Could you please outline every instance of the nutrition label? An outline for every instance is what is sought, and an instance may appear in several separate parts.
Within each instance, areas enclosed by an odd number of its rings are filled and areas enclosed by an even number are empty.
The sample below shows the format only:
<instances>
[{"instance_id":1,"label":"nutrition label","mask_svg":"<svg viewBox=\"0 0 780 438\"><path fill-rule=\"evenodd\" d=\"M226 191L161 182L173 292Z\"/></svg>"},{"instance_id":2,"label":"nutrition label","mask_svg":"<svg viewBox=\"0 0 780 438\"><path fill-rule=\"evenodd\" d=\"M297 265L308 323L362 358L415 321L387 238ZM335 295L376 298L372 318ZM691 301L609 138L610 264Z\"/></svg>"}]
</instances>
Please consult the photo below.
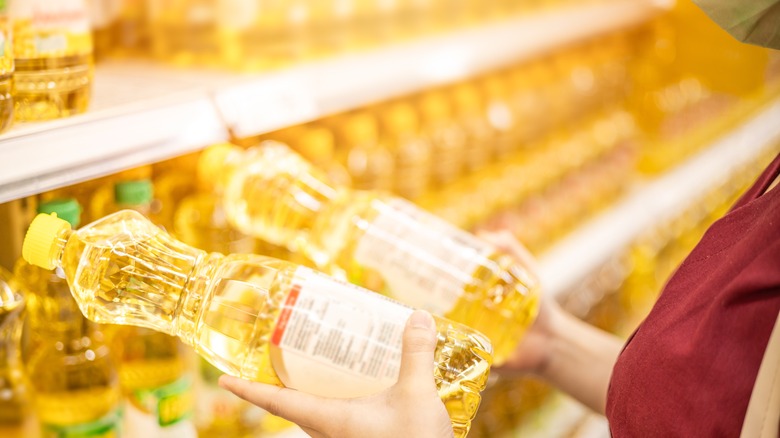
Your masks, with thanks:
<instances>
[{"instance_id":1,"label":"nutrition label","mask_svg":"<svg viewBox=\"0 0 780 438\"><path fill-rule=\"evenodd\" d=\"M422 308L436 314L444 315L453 308L466 285L473 281L473 275L481 260L494 250L490 245L404 200L396 198L386 201L375 201L375 207L380 213L368 226L355 251L354 258L358 263L380 273L394 297L414 307Z\"/></svg>"},{"instance_id":2,"label":"nutrition label","mask_svg":"<svg viewBox=\"0 0 780 438\"><path fill-rule=\"evenodd\" d=\"M321 395L348 397L367 395L391 386L396 381L399 370L403 329L412 309L373 293L306 268L298 268L292 287L284 303L271 339L273 366L286 386Z\"/></svg>"}]
</instances>

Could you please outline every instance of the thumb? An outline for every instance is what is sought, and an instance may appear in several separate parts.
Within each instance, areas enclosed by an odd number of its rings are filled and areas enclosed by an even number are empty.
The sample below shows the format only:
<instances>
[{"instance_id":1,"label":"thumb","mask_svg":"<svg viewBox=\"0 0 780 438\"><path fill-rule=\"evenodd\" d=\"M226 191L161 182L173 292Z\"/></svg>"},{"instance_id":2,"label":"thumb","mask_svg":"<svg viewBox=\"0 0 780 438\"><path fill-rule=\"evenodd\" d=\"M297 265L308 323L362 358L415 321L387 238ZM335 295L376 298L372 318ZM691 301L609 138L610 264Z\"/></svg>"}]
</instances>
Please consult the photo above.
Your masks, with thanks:
<instances>
[{"instance_id":1,"label":"thumb","mask_svg":"<svg viewBox=\"0 0 780 438\"><path fill-rule=\"evenodd\" d=\"M417 310L408 319L403 335L403 344L401 361L399 373L398 385L415 388L423 388L431 386L433 382L434 353L437 342L436 324L432 316L427 311Z\"/></svg>"}]
</instances>

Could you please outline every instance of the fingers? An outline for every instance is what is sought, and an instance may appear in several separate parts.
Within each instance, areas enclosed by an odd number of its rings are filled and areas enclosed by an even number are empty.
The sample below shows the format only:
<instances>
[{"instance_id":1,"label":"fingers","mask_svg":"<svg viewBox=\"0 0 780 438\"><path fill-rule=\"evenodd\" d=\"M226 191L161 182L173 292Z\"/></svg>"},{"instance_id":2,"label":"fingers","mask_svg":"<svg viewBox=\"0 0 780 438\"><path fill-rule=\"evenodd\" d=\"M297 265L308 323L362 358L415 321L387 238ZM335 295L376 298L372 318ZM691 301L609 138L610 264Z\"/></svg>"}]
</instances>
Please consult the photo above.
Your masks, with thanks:
<instances>
[{"instance_id":1,"label":"fingers","mask_svg":"<svg viewBox=\"0 0 780 438\"><path fill-rule=\"evenodd\" d=\"M406 325L403 336L403 346L398 385L411 388L428 388L434 385L433 373L434 359L434 353L437 342L437 334L434 319L428 312L417 310L410 317Z\"/></svg>"},{"instance_id":2,"label":"fingers","mask_svg":"<svg viewBox=\"0 0 780 438\"><path fill-rule=\"evenodd\" d=\"M284 418L297 424L308 431L312 430L319 431L328 430L333 423L338 421L344 411L341 400L327 400L291 389L253 382L226 375L222 375L219 380L219 385L223 388L229 390L239 397L266 410L272 414Z\"/></svg>"}]
</instances>

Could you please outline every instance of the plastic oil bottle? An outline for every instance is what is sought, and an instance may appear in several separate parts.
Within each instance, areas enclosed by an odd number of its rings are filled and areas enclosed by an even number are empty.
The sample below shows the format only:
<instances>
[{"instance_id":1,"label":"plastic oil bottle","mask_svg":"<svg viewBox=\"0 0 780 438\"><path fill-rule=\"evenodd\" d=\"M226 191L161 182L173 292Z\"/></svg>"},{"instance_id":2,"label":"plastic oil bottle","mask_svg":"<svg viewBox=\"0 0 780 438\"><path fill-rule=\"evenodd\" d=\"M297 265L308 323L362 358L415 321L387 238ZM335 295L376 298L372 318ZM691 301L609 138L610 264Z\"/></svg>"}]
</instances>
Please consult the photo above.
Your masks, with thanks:
<instances>
[{"instance_id":1,"label":"plastic oil bottle","mask_svg":"<svg viewBox=\"0 0 780 438\"><path fill-rule=\"evenodd\" d=\"M330 130L316 124L309 124L288 128L268 138L283 142L289 145L315 166L323 170L331 180L346 186L352 186L351 177L344 165L336 159L336 148L334 136Z\"/></svg>"},{"instance_id":2,"label":"plastic oil bottle","mask_svg":"<svg viewBox=\"0 0 780 438\"><path fill-rule=\"evenodd\" d=\"M403 327L412 309L360 288L290 262L257 255L206 253L175 240L136 211L124 210L73 232L67 222L49 215L38 215L27 232L22 256L44 269L62 268L82 311L94 322L136 325L175 335L224 372L247 379L282 385L321 396L350 397L369 395L395 383L399 367ZM439 338L433 372L439 391L452 420L456 436L464 437L476 412L492 359L490 342L478 332L452 321L437 319ZM335 341L332 349L321 349L321 343Z\"/></svg>"},{"instance_id":3,"label":"plastic oil bottle","mask_svg":"<svg viewBox=\"0 0 780 438\"><path fill-rule=\"evenodd\" d=\"M0 266L0 432L4 436L23 436L27 407L27 394L23 380L23 368L21 363L20 348L22 329L22 312L24 308L24 299L21 293L11 286L11 274Z\"/></svg>"},{"instance_id":4,"label":"plastic oil bottle","mask_svg":"<svg viewBox=\"0 0 780 438\"><path fill-rule=\"evenodd\" d=\"M272 418L263 410L241 399L219 387L217 383L220 373L215 367L202 359L197 366L198 372L196 410L196 424L200 437L245 437L254 436L261 431L274 431L286 427L282 418ZM175 215L174 234L184 242L207 252L217 252L225 254L238 253L258 253L262 244L254 238L238 231L228 223L220 198L212 192L213 188L203 187L201 190L188 196L181 201ZM264 251L263 254L278 255Z\"/></svg>"},{"instance_id":5,"label":"plastic oil bottle","mask_svg":"<svg viewBox=\"0 0 780 438\"><path fill-rule=\"evenodd\" d=\"M83 317L72 295L62 269L52 271L28 264L23 259L16 264L14 276L29 300L29 328L31 333L28 357L26 367L33 396L33 405L40 423L43 436L109 436L121 434L121 393L116 368L99 327ZM80 207L73 199L46 202L39 205L39 212L54 212L78 225ZM70 221L57 219L70 227Z\"/></svg>"},{"instance_id":6,"label":"plastic oil bottle","mask_svg":"<svg viewBox=\"0 0 780 438\"><path fill-rule=\"evenodd\" d=\"M386 146L380 142L377 118L366 112L359 112L354 114L348 114L337 118L336 137L337 145L339 149L340 161L344 164L352 179L353 186L357 189L378 190L391 190L393 186L394 161L393 156Z\"/></svg>"},{"instance_id":7,"label":"plastic oil bottle","mask_svg":"<svg viewBox=\"0 0 780 438\"><path fill-rule=\"evenodd\" d=\"M310 2L305 0L275 0L259 2L255 0L222 0L217 2L218 6L219 28L223 58L231 68L253 70L280 67L303 58L307 51L307 37L306 32L310 18Z\"/></svg>"},{"instance_id":8,"label":"plastic oil bottle","mask_svg":"<svg viewBox=\"0 0 780 438\"><path fill-rule=\"evenodd\" d=\"M191 377L186 374L185 359L176 338L153 330L130 326L124 326L119 328L114 341L120 358L119 373L120 381L126 400L125 406L124 429L130 436L169 437L196 437L197 433L190 419L193 402ZM147 216L151 213L153 199L153 185L150 179L122 181L115 183L115 196L114 205L118 208L135 210Z\"/></svg>"},{"instance_id":9,"label":"plastic oil bottle","mask_svg":"<svg viewBox=\"0 0 780 438\"><path fill-rule=\"evenodd\" d=\"M151 53L156 58L180 66L203 65L220 66L224 63L221 50L222 42L219 37L219 23L220 17L218 0L149 0L146 2Z\"/></svg>"},{"instance_id":10,"label":"plastic oil bottle","mask_svg":"<svg viewBox=\"0 0 780 438\"><path fill-rule=\"evenodd\" d=\"M432 146L428 139L421 135L418 116L409 102L395 102L379 110L379 118L382 130L382 137L394 156L395 167L394 178L394 192L407 199L414 200L418 198L430 188L432 160Z\"/></svg>"},{"instance_id":11,"label":"plastic oil bottle","mask_svg":"<svg viewBox=\"0 0 780 438\"><path fill-rule=\"evenodd\" d=\"M93 72L92 49L92 37L89 22L86 0L52 2L44 0L20 0L11 2L15 63L14 84L15 119L21 121L43 120L69 116L86 111L90 100Z\"/></svg>"},{"instance_id":12,"label":"plastic oil bottle","mask_svg":"<svg viewBox=\"0 0 780 438\"><path fill-rule=\"evenodd\" d=\"M466 134L463 129L455 122L450 105L442 91L429 91L420 97L419 105L423 126L423 130L430 140L433 148L433 155L432 182L435 187L441 187L451 183L460 177L464 173L465 163Z\"/></svg>"},{"instance_id":13,"label":"plastic oil bottle","mask_svg":"<svg viewBox=\"0 0 780 438\"><path fill-rule=\"evenodd\" d=\"M494 345L497 364L505 359L536 315L538 303L538 281L519 262L472 235L457 228L402 199L378 192L351 190L334 186L323 173L309 164L284 144L268 141L247 150L223 144L207 149L201 157L199 168L201 178L215 181L224 187L224 203L228 219L239 230L304 253L319 266L332 264L341 268L350 281L387 294L408 304L468 325L487 335Z\"/></svg>"},{"instance_id":14,"label":"plastic oil bottle","mask_svg":"<svg viewBox=\"0 0 780 438\"><path fill-rule=\"evenodd\" d=\"M477 87L471 83L463 83L455 86L451 91L452 101L455 108L457 122L463 127L467 137L464 153L465 157L465 167L467 171L472 172L481 169L492 160L496 143L496 133L488 120L482 97Z\"/></svg>"},{"instance_id":15,"label":"plastic oil bottle","mask_svg":"<svg viewBox=\"0 0 780 438\"><path fill-rule=\"evenodd\" d=\"M9 17L7 3L3 1L0 5L0 133L4 131L11 125L13 118L13 111L14 107L12 93L12 78L14 71L14 59L13 50L12 27Z\"/></svg>"}]
</instances>

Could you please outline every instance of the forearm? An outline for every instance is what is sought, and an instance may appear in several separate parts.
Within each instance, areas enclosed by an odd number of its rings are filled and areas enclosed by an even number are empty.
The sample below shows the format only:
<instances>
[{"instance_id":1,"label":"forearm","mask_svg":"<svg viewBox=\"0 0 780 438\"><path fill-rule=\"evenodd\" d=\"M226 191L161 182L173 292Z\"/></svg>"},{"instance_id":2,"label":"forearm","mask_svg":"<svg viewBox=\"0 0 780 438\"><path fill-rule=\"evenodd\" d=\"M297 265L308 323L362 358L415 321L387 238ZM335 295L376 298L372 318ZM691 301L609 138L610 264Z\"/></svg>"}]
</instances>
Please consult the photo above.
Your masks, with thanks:
<instances>
[{"instance_id":1,"label":"forearm","mask_svg":"<svg viewBox=\"0 0 780 438\"><path fill-rule=\"evenodd\" d=\"M613 367L624 343L621 339L581 321L562 311L557 311L551 319L549 338L549 356L539 371L540 375L558 388L572 396L595 411L603 414L605 412L607 391Z\"/></svg>"}]
</instances>

